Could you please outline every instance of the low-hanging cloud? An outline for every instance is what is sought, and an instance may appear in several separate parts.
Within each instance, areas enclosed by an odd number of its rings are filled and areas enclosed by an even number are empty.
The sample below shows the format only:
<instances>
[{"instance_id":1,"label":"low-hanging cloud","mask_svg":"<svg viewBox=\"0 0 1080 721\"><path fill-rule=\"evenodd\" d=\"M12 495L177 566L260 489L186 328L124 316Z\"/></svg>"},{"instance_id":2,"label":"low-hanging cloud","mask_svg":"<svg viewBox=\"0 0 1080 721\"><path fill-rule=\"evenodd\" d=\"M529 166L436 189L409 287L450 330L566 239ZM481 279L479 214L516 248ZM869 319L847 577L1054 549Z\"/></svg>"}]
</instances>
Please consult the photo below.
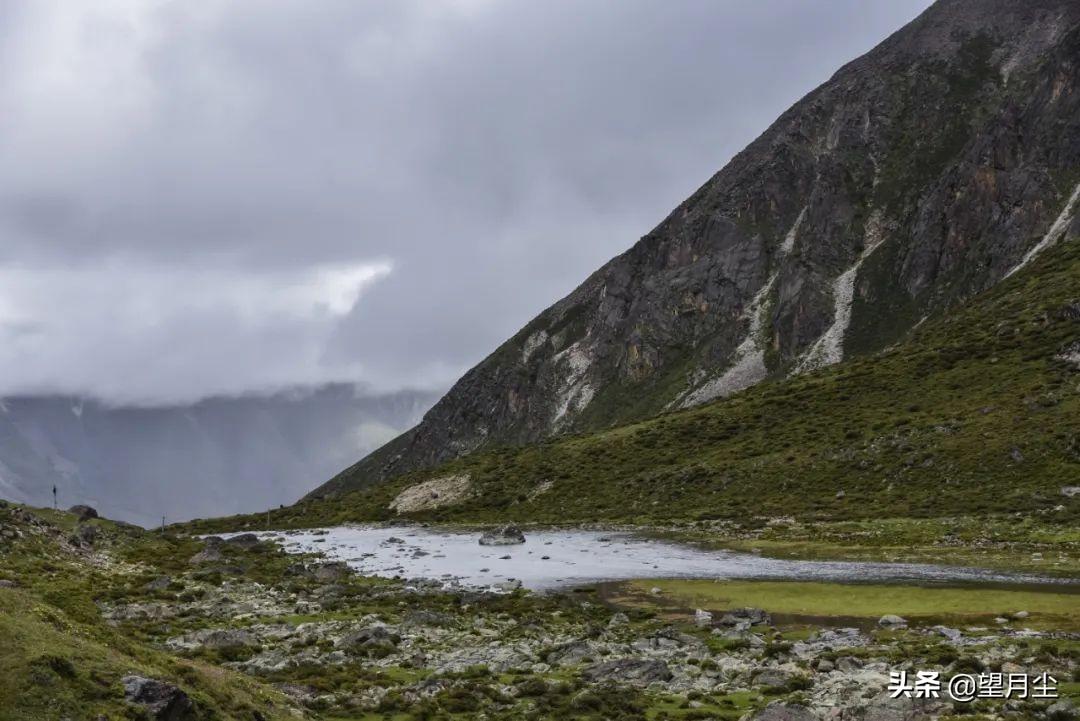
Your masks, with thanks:
<instances>
[{"instance_id":1,"label":"low-hanging cloud","mask_svg":"<svg viewBox=\"0 0 1080 721\"><path fill-rule=\"evenodd\" d=\"M382 389L444 386L606 259L628 247L794 100L930 4L927 0L880 3L846 0L827 3L616 0L521 2L482 0L355 0L235 2L220 0L13 0L0 6L0 394L55 392L90 394L118 403L155 403L347 380Z\"/></svg>"},{"instance_id":2,"label":"low-hanging cloud","mask_svg":"<svg viewBox=\"0 0 1080 721\"><path fill-rule=\"evenodd\" d=\"M74 268L0 268L0 331L6 339L0 347L0 366L8 370L3 383L14 392L88 394L120 404L144 405L159 402L182 402L205 396L256 391L272 392L286 387L316 385L335 380L351 382L364 372L359 360L327 359L323 351L341 319L351 312L366 287L391 273L389 262L305 269L298 272L278 269L249 274L230 269L151 266L113 261L105 264Z\"/></svg>"}]
</instances>

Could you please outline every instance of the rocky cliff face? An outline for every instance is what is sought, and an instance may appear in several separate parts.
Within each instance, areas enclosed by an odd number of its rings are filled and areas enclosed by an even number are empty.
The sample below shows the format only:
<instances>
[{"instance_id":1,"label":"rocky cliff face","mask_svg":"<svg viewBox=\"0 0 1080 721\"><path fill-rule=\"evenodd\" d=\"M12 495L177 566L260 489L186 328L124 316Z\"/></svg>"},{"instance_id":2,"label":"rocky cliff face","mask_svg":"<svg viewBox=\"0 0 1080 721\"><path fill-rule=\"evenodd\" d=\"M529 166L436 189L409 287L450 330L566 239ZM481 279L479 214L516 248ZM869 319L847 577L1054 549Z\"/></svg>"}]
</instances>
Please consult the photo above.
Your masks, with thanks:
<instances>
[{"instance_id":1,"label":"rocky cliff face","mask_svg":"<svg viewBox=\"0 0 1080 721\"><path fill-rule=\"evenodd\" d=\"M1064 0L940 0L924 14L801 100L631 249L608 263L465 375L415 428L331 480L312 495L321 496L425 467L486 446L533 442L558 433L593 429L723 397L769 378L805 372L893 344L929 314L941 313L994 284L1057 240L1080 212L1080 3Z\"/></svg>"},{"instance_id":2,"label":"rocky cliff face","mask_svg":"<svg viewBox=\"0 0 1080 721\"><path fill-rule=\"evenodd\" d=\"M360 396L351 386L335 385L308 392L272 396L210 399L191 405L142 408L110 407L94 401L67 397L21 397L0 399L0 498L51 507L54 484L63 507L86 502L110 517L147 525L159 524L163 515L171 522L197 517L256 510L294 501L314 484L360 454L373 450L415 423L436 398L426 393L405 392L381 396Z\"/></svg>"}]
</instances>

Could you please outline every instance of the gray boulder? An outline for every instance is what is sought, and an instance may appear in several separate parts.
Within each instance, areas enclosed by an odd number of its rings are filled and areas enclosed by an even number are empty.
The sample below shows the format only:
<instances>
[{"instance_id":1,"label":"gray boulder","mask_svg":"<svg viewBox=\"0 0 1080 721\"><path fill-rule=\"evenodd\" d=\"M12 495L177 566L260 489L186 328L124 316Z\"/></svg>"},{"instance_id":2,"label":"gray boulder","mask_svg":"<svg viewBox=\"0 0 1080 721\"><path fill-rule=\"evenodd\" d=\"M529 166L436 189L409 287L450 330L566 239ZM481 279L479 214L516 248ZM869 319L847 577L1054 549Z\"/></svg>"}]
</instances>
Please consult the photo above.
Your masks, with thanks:
<instances>
[{"instance_id":1,"label":"gray boulder","mask_svg":"<svg viewBox=\"0 0 1080 721\"><path fill-rule=\"evenodd\" d=\"M190 565L200 565L212 563L219 563L224 560L224 556L218 548L213 546L209 546L201 551L192 556L189 560Z\"/></svg>"},{"instance_id":2,"label":"gray boulder","mask_svg":"<svg viewBox=\"0 0 1080 721\"><path fill-rule=\"evenodd\" d=\"M724 626L732 626L759 625L771 623L771 616L765 610L754 608L743 608L739 609L733 609L726 612L721 617L718 623Z\"/></svg>"},{"instance_id":3,"label":"gray boulder","mask_svg":"<svg viewBox=\"0 0 1080 721\"><path fill-rule=\"evenodd\" d=\"M349 574L349 567L344 562L332 562L317 565L312 570L313 577L318 581L323 582L330 582L338 580L345 577Z\"/></svg>"},{"instance_id":4,"label":"gray boulder","mask_svg":"<svg viewBox=\"0 0 1080 721\"><path fill-rule=\"evenodd\" d=\"M98 527L84 523L80 523L75 530L69 539L73 545L85 547L92 546L99 535Z\"/></svg>"},{"instance_id":5,"label":"gray boulder","mask_svg":"<svg viewBox=\"0 0 1080 721\"><path fill-rule=\"evenodd\" d=\"M163 591L167 589L171 583L171 578L167 576L161 576L154 579L144 585L144 589L148 591Z\"/></svg>"},{"instance_id":6,"label":"gray boulder","mask_svg":"<svg viewBox=\"0 0 1080 721\"><path fill-rule=\"evenodd\" d=\"M526 543L526 539L522 531L516 527L511 525L507 525L484 533L479 540L479 545L490 546L515 545Z\"/></svg>"},{"instance_id":7,"label":"gray boulder","mask_svg":"<svg viewBox=\"0 0 1080 721\"><path fill-rule=\"evenodd\" d=\"M399 635L391 632L383 626L371 626L347 634L335 643L336 647L346 650L358 650L381 646L396 646L401 640Z\"/></svg>"},{"instance_id":8,"label":"gray boulder","mask_svg":"<svg viewBox=\"0 0 1080 721\"><path fill-rule=\"evenodd\" d=\"M130 674L122 679L126 701L144 707L154 721L193 721L197 718L194 704L184 691L171 683Z\"/></svg>"},{"instance_id":9,"label":"gray boulder","mask_svg":"<svg viewBox=\"0 0 1080 721\"><path fill-rule=\"evenodd\" d=\"M773 702L750 717L750 721L819 721L817 717L805 707L800 705L781 702Z\"/></svg>"},{"instance_id":10,"label":"gray boulder","mask_svg":"<svg viewBox=\"0 0 1080 721\"><path fill-rule=\"evenodd\" d=\"M592 665L582 670L582 676L586 681L595 682L612 681L642 687L647 686L652 683L669 681L673 675L667 664L662 661L647 659L624 658Z\"/></svg>"},{"instance_id":11,"label":"gray boulder","mask_svg":"<svg viewBox=\"0 0 1080 721\"><path fill-rule=\"evenodd\" d=\"M69 507L68 512L76 515L79 521L86 521L92 519L99 518L98 512L92 507L80 504Z\"/></svg>"},{"instance_id":12,"label":"gray boulder","mask_svg":"<svg viewBox=\"0 0 1080 721\"><path fill-rule=\"evenodd\" d=\"M789 672L778 669L767 668L758 672L754 678L754 685L759 687L772 688L780 688L784 687L791 681L794 676Z\"/></svg>"},{"instance_id":13,"label":"gray boulder","mask_svg":"<svg viewBox=\"0 0 1080 721\"><path fill-rule=\"evenodd\" d=\"M258 546L260 544L260 540L255 534L249 533L245 533L229 538L224 542L230 545L241 548L248 549Z\"/></svg>"},{"instance_id":14,"label":"gray boulder","mask_svg":"<svg viewBox=\"0 0 1080 721\"><path fill-rule=\"evenodd\" d=\"M455 625L455 620L453 616L449 614L421 609L412 611L406 614L402 621L402 625L408 627L451 627Z\"/></svg>"}]
</instances>

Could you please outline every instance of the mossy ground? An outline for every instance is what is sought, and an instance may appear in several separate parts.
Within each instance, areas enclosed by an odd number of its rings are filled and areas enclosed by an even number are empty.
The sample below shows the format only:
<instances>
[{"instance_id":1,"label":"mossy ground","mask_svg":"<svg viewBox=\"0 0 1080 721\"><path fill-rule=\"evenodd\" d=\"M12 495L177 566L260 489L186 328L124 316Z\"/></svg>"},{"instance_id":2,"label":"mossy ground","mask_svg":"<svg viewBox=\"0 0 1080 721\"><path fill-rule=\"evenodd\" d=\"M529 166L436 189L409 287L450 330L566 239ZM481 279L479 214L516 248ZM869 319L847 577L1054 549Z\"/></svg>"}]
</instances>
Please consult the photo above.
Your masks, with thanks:
<instances>
[{"instance_id":1,"label":"mossy ground","mask_svg":"<svg viewBox=\"0 0 1080 721\"><path fill-rule=\"evenodd\" d=\"M675 605L684 608L718 611L754 606L778 614L825 618L831 617L862 618L872 622L887 614L897 614L916 624L970 625L996 627L998 617L1009 619L1017 612L1026 611L1029 615L1017 623L1025 628L1080 631L1080 594L1077 589L957 587L934 587L891 584L848 584L784 581L737 581L645 579L615 586L606 597L634 606ZM651 590L655 588L661 589L658 598Z\"/></svg>"},{"instance_id":2,"label":"mossy ground","mask_svg":"<svg viewBox=\"0 0 1080 721\"><path fill-rule=\"evenodd\" d=\"M663 691L585 681L578 666L518 667L499 673L481 665L447 673L404 654L392 661L377 652L333 663L299 663L249 676L228 667L261 649L169 650L164 640L203 628L255 630L255 623L298 627L373 618L398 626L414 611L442 614L464 631L459 642L483 645L492 639L511 644L552 637L594 639L609 636L613 610L626 610L628 617L615 632L624 644L672 628L707 645L710 655L685 661L704 671L726 655L746 652L746 647L691 623L692 608L764 607L776 614L760 661L785 657L794 642L807 639L820 624L857 614L871 620L884 613L908 615L913 627L938 622L986 625L991 633L1000 629L990 615L1029 611L1024 625L1053 632L1056 638L1012 639L1006 656L1051 669L1071 669L1079 657L1077 596L1034 588L1015 590L854 586L821 583L657 581L539 596L519 592L495 597L457 591L405 592L401 581L347 576L326 583L296 572L296 564L312 558L286 554L271 543L246 547L223 543L220 564L205 568L189 559L206 546L195 538L123 527L99 519L88 523L100 531L92 548L72 546L68 540L76 525L70 515L8 507L0 510L1 525L22 529L21 538L0 545L0 576L18 584L0 591L0 720L94 718L100 713L113 720L143 718L140 708L124 700L120 678L133 672L177 684L195 701L201 719L250 721L293 717L293 709L315 720L466 720L483 714L491 720L536 719L656 721L739 718L775 699L799 700L804 688ZM888 657L890 664L957 664L964 660L955 648L914 628L911 632L874 631L876 649L834 649L833 655ZM218 603L252 592L290 600L270 616L214 611ZM177 611L166 616L105 614L112 608L160 606ZM302 704L280 692L278 684L309 688L312 696ZM323 636L302 647L326 653L335 645ZM301 613L294 604L301 599L322 598L318 608ZM381 694L373 707L358 706L355 700L373 692ZM432 691L417 696L414 690L430 682ZM1066 683L1061 690L1070 695L1080 690ZM537 654L545 659L556 644ZM823 617L813 623L798 615ZM215 600L198 606L207 593ZM322 594L332 584L333 598Z\"/></svg>"}]
</instances>

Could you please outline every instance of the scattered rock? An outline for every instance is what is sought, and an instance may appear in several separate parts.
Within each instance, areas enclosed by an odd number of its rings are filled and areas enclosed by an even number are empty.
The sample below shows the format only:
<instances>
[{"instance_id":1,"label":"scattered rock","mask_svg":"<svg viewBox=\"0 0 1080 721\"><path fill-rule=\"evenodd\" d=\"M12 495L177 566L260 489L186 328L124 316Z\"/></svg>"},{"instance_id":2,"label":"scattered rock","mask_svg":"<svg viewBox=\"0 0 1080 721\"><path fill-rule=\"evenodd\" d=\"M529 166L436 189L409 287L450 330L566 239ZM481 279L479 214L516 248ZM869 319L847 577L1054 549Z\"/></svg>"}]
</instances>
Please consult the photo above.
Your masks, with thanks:
<instances>
[{"instance_id":1,"label":"scattered rock","mask_svg":"<svg viewBox=\"0 0 1080 721\"><path fill-rule=\"evenodd\" d=\"M771 616L765 610L754 608L742 608L727 611L719 620L719 624L724 626L745 627L771 623Z\"/></svg>"},{"instance_id":2,"label":"scattered rock","mask_svg":"<svg viewBox=\"0 0 1080 721\"><path fill-rule=\"evenodd\" d=\"M525 536L521 530L514 526L509 525L484 533L479 540L479 545L489 546L512 545L522 544L526 542Z\"/></svg>"},{"instance_id":3,"label":"scattered rock","mask_svg":"<svg viewBox=\"0 0 1080 721\"><path fill-rule=\"evenodd\" d=\"M408 627L420 627L424 626L443 627L451 627L455 625L454 617L448 614L425 610L415 610L407 613L401 624Z\"/></svg>"},{"instance_id":4,"label":"scattered rock","mask_svg":"<svg viewBox=\"0 0 1080 721\"><path fill-rule=\"evenodd\" d=\"M577 665L581 663L586 659L594 655L595 651L593 647L588 641L578 640L563 645L556 648L548 653L545 660L550 664L561 666Z\"/></svg>"},{"instance_id":5,"label":"scattered rock","mask_svg":"<svg viewBox=\"0 0 1080 721\"><path fill-rule=\"evenodd\" d=\"M777 701L770 704L750 717L750 721L818 721L817 717L804 706Z\"/></svg>"},{"instance_id":6,"label":"scattered rock","mask_svg":"<svg viewBox=\"0 0 1080 721\"><path fill-rule=\"evenodd\" d=\"M944 637L953 642L960 640L963 635L961 631L948 627L940 625L932 628L939 635Z\"/></svg>"},{"instance_id":7,"label":"scattered rock","mask_svg":"<svg viewBox=\"0 0 1080 721\"><path fill-rule=\"evenodd\" d=\"M200 565L212 563L221 563L224 559L224 555L217 547L209 546L201 551L192 556L189 560L190 565Z\"/></svg>"},{"instance_id":8,"label":"scattered rock","mask_svg":"<svg viewBox=\"0 0 1080 721\"><path fill-rule=\"evenodd\" d=\"M275 684L276 688L286 695L298 701L303 702L309 701L314 699L318 691L314 686L286 683Z\"/></svg>"},{"instance_id":9,"label":"scattered rock","mask_svg":"<svg viewBox=\"0 0 1080 721\"><path fill-rule=\"evenodd\" d=\"M167 576L162 576L150 581L144 585L144 589L148 591L165 591L169 586L172 580Z\"/></svg>"},{"instance_id":10,"label":"scattered rock","mask_svg":"<svg viewBox=\"0 0 1080 721\"><path fill-rule=\"evenodd\" d=\"M330 582L338 580L348 576L350 570L347 564L342 562L331 562L317 565L312 570L313 578L320 582Z\"/></svg>"},{"instance_id":11,"label":"scattered rock","mask_svg":"<svg viewBox=\"0 0 1080 721\"><path fill-rule=\"evenodd\" d=\"M69 513L75 514L80 522L89 520L99 518L99 514L93 507L86 505L75 505L68 509Z\"/></svg>"},{"instance_id":12,"label":"scattered rock","mask_svg":"<svg viewBox=\"0 0 1080 721\"><path fill-rule=\"evenodd\" d=\"M1021 610L1012 614L1012 618L1020 620L1028 618L1030 614L1026 611Z\"/></svg>"},{"instance_id":13,"label":"scattered rock","mask_svg":"<svg viewBox=\"0 0 1080 721\"><path fill-rule=\"evenodd\" d=\"M190 650L203 648L210 649L228 649L250 647L257 645L257 640L251 632L240 629L217 628L219 629L202 629L169 639L166 643L169 647Z\"/></svg>"},{"instance_id":14,"label":"scattered rock","mask_svg":"<svg viewBox=\"0 0 1080 721\"><path fill-rule=\"evenodd\" d=\"M780 669L767 668L757 673L754 677L754 685L767 688L784 688L792 679L794 675L789 672Z\"/></svg>"},{"instance_id":15,"label":"scattered rock","mask_svg":"<svg viewBox=\"0 0 1080 721\"><path fill-rule=\"evenodd\" d=\"M75 530L69 539L73 545L87 547L92 546L97 538L99 533L98 527L84 523L80 523Z\"/></svg>"},{"instance_id":16,"label":"scattered rock","mask_svg":"<svg viewBox=\"0 0 1080 721\"><path fill-rule=\"evenodd\" d=\"M0 579L0 588L17 588L18 584L12 580L4 579Z\"/></svg>"},{"instance_id":17,"label":"scattered rock","mask_svg":"<svg viewBox=\"0 0 1080 721\"><path fill-rule=\"evenodd\" d=\"M354 650L365 649L378 646L394 646L401 642L400 636L389 631L385 626L371 626L347 634L335 643L336 647L346 650Z\"/></svg>"},{"instance_id":18,"label":"scattered rock","mask_svg":"<svg viewBox=\"0 0 1080 721\"><path fill-rule=\"evenodd\" d=\"M841 672L848 673L853 673L863 668L865 664L861 659L851 656L844 656L836 660L836 666Z\"/></svg>"},{"instance_id":19,"label":"scattered rock","mask_svg":"<svg viewBox=\"0 0 1080 721\"><path fill-rule=\"evenodd\" d=\"M194 704L180 688L170 683L135 675L129 675L122 679L126 701L143 706L156 721L192 721L196 718Z\"/></svg>"},{"instance_id":20,"label":"scattered rock","mask_svg":"<svg viewBox=\"0 0 1080 721\"><path fill-rule=\"evenodd\" d=\"M1010 451L1010 457L1014 462L1018 463L1022 463L1024 460L1024 456L1020 449L1014 446Z\"/></svg>"},{"instance_id":21,"label":"scattered rock","mask_svg":"<svg viewBox=\"0 0 1080 721\"><path fill-rule=\"evenodd\" d=\"M1080 485L1071 485L1067 486L1062 486L1060 490L1061 495L1068 497L1074 497L1080 495Z\"/></svg>"},{"instance_id":22,"label":"scattered rock","mask_svg":"<svg viewBox=\"0 0 1080 721\"><path fill-rule=\"evenodd\" d=\"M585 668L582 672L582 676L585 680L593 682L613 681L643 687L655 682L662 682L670 680L673 675L667 664L662 661L649 659L624 658L595 664Z\"/></svg>"},{"instance_id":23,"label":"scattered rock","mask_svg":"<svg viewBox=\"0 0 1080 721\"><path fill-rule=\"evenodd\" d=\"M245 533L230 538L225 541L228 544L237 547L248 549L254 548L260 544L260 540L255 534L249 533Z\"/></svg>"},{"instance_id":24,"label":"scattered rock","mask_svg":"<svg viewBox=\"0 0 1080 721\"><path fill-rule=\"evenodd\" d=\"M1078 717L1076 709L1074 705L1070 699L1063 698L1050 705L1046 710L1046 718L1051 721L1072 721Z\"/></svg>"},{"instance_id":25,"label":"scattered rock","mask_svg":"<svg viewBox=\"0 0 1080 721\"><path fill-rule=\"evenodd\" d=\"M884 627L902 627L907 625L906 619L894 614L887 614L879 618L878 625Z\"/></svg>"},{"instance_id":26,"label":"scattered rock","mask_svg":"<svg viewBox=\"0 0 1080 721\"><path fill-rule=\"evenodd\" d=\"M707 626L711 624L713 620L713 614L703 609L696 609L694 615L695 623L700 626Z\"/></svg>"},{"instance_id":27,"label":"scattered rock","mask_svg":"<svg viewBox=\"0 0 1080 721\"><path fill-rule=\"evenodd\" d=\"M625 625L629 623L629 618L625 613L619 612L615 612L610 619L608 623L608 628L613 628Z\"/></svg>"}]
</instances>

